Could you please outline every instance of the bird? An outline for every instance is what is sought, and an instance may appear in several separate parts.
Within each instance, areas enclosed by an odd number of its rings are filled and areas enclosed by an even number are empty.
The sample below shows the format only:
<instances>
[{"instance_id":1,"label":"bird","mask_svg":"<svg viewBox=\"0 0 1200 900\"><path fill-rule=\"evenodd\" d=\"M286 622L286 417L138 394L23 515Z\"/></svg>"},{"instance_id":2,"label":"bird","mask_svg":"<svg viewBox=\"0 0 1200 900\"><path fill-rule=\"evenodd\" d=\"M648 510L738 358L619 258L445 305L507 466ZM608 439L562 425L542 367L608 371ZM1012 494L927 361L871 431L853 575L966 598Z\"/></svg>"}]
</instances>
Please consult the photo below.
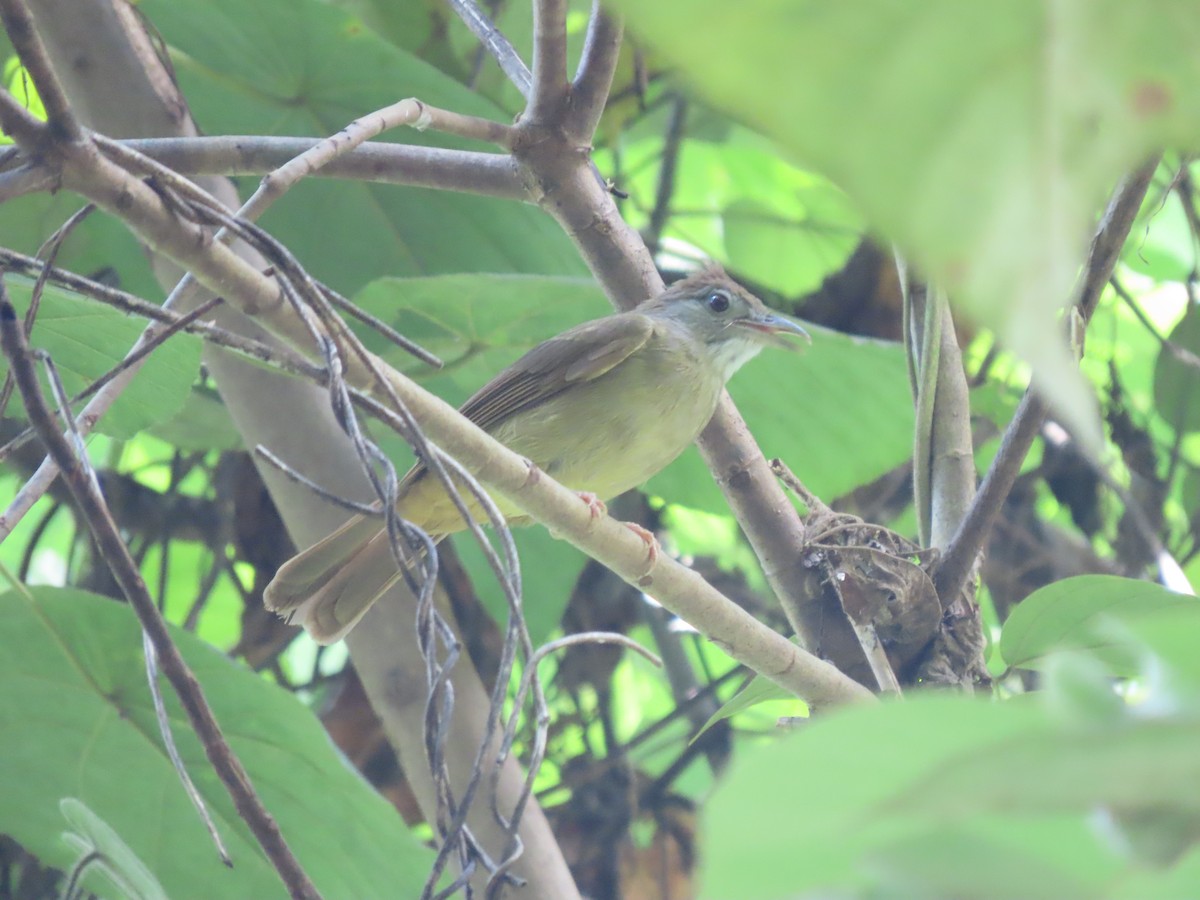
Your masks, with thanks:
<instances>
[{"instance_id":1,"label":"bird","mask_svg":"<svg viewBox=\"0 0 1200 900\"><path fill-rule=\"evenodd\" d=\"M735 372L767 345L795 347L789 335L812 340L803 326L775 312L714 264L678 281L628 311L585 322L539 344L493 378L463 404L460 413L504 445L589 500L605 501L638 486L668 465L693 442L711 418L725 386ZM334 532L284 563L264 592L265 607L292 621L298 621L318 643L331 643L343 637L401 575L380 518L357 514ZM437 541L467 526L438 479L419 461L403 478L398 489L398 513ZM513 524L524 524L519 509L498 497L498 509ZM486 518L477 502L468 504L476 521Z\"/></svg>"}]
</instances>

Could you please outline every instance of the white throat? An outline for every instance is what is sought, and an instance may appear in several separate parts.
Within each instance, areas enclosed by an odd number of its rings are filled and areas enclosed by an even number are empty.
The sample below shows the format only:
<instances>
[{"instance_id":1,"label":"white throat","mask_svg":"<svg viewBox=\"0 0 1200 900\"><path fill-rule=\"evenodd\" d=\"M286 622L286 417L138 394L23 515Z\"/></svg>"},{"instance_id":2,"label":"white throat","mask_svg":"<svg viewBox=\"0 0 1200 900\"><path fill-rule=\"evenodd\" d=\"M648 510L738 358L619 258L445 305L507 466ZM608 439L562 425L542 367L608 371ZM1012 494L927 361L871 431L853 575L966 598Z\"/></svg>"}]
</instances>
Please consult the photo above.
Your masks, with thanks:
<instances>
[{"instance_id":1,"label":"white throat","mask_svg":"<svg viewBox=\"0 0 1200 900\"><path fill-rule=\"evenodd\" d=\"M761 351L763 345L758 341L750 337L733 337L715 343L712 358L713 363L721 374L723 383L727 383L732 376L740 367L753 358Z\"/></svg>"}]
</instances>

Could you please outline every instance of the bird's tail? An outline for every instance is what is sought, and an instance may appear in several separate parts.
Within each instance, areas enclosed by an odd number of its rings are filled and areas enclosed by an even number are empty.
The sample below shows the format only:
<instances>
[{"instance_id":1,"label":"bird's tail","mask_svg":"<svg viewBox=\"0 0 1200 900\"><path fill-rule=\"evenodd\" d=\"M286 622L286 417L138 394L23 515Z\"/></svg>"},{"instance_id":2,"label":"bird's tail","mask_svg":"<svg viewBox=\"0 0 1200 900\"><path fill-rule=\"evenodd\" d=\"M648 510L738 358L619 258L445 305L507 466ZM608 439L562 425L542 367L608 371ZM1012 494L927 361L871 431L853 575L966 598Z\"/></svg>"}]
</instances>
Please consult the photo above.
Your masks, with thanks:
<instances>
[{"instance_id":1,"label":"bird's tail","mask_svg":"<svg viewBox=\"0 0 1200 900\"><path fill-rule=\"evenodd\" d=\"M378 518L357 515L336 531L286 562L278 571L263 594L266 608L305 627L314 640L325 645L341 638L354 626L370 607L401 575L392 553L386 531Z\"/></svg>"}]
</instances>

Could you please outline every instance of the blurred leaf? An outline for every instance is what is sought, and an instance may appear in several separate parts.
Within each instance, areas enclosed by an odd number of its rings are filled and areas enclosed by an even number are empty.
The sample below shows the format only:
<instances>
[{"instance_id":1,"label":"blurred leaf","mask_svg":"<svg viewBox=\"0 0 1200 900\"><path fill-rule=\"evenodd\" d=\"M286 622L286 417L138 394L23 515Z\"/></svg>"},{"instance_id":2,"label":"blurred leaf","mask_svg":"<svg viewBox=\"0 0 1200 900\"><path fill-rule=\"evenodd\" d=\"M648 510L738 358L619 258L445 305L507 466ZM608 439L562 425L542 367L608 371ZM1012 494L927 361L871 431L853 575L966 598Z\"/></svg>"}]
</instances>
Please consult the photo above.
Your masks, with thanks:
<instances>
[{"instance_id":1,"label":"blurred leaf","mask_svg":"<svg viewBox=\"0 0 1200 900\"><path fill-rule=\"evenodd\" d=\"M1154 388L1155 406L1160 416L1177 431L1192 432L1200 430L1200 369L1178 358L1165 346L1159 350L1154 376ZM1188 311L1168 335L1168 339L1177 346L1200 357L1200 315L1194 307L1189 306Z\"/></svg>"},{"instance_id":2,"label":"blurred leaf","mask_svg":"<svg viewBox=\"0 0 1200 900\"><path fill-rule=\"evenodd\" d=\"M1062 651L1050 654L1043 665L1043 701L1061 727L1082 730L1118 723L1126 713L1124 701L1115 693L1110 668L1094 655L1078 651Z\"/></svg>"},{"instance_id":3,"label":"blurred leaf","mask_svg":"<svg viewBox=\"0 0 1200 900\"><path fill-rule=\"evenodd\" d=\"M430 65L378 37L349 14L313 0L212 0L203 4L183 0L147 0L139 6L175 51L175 71L197 121L207 132L235 134L332 135L354 119L411 95L441 108L506 121L511 117ZM309 179L285 196L262 221L315 275L348 294L379 275L437 273L467 268L473 271L530 271L581 274L586 270L569 240L551 218L530 205L460 194L338 180ZM430 132L402 129L380 138L416 144L479 149L478 144Z\"/></svg>"},{"instance_id":4,"label":"blurred leaf","mask_svg":"<svg viewBox=\"0 0 1200 900\"><path fill-rule=\"evenodd\" d=\"M1050 886L1071 888L1057 895L1097 896L1121 863L1087 826L1086 815L1092 804L1079 802L1073 791L1098 800L1109 782L1092 780L1092 772L1069 779L1070 787L1043 804L1036 797L1044 782L1042 763L1057 752L1058 729L1035 703L988 704L963 697L926 695L868 707L836 710L780 741L742 748L708 807L706 896L715 899L762 900L809 895L872 895L870 885L887 892L915 884L904 896L957 895L920 889L925 882L947 885L965 874L949 857L936 867L929 856L937 838L952 832L961 836L949 846L978 847L968 857L990 856L989 874L1008 875L970 895L1012 897L1029 884L1024 871L1044 871ZM1074 758L1064 749L1058 756L1063 764ZM1176 777L1187 763L1176 757Z\"/></svg>"},{"instance_id":5,"label":"blurred leaf","mask_svg":"<svg viewBox=\"0 0 1200 900\"><path fill-rule=\"evenodd\" d=\"M57 368L68 396L73 396L122 360L143 330L143 323L104 305L46 285L30 339L31 347L48 351ZM131 438L149 426L171 418L182 408L200 367L200 341L191 335L177 334L150 354L133 380L96 426L101 433L120 438ZM32 281L10 275L5 281L19 316L24 314L30 302ZM55 402L43 377L43 384L50 406ZM24 410L18 396L14 396L14 409ZM0 367L0 373L7 372L7 360Z\"/></svg>"},{"instance_id":6,"label":"blurred leaf","mask_svg":"<svg viewBox=\"0 0 1200 900\"><path fill-rule=\"evenodd\" d=\"M742 749L709 807L706 897L746 900L846 893L873 895L867 889L913 888L900 896L960 896L967 860L988 858L986 890L967 893L984 896L1102 896L1130 865L1092 826L1095 809L1200 811L1200 756L1194 752L1200 729L1195 720L1127 718L1086 731L1062 730L1053 714L1030 699L990 704L962 697L927 695L896 702L838 711L815 721L786 740ZM1044 872L1047 891L1030 893L1029 871ZM959 834L938 859L938 839ZM953 847L960 847L967 858L956 864Z\"/></svg>"},{"instance_id":7,"label":"blurred leaf","mask_svg":"<svg viewBox=\"0 0 1200 900\"><path fill-rule=\"evenodd\" d=\"M1063 829L1036 828L1037 843L1008 830L949 825L942 827L932 826L926 831L871 850L866 859L877 880L901 896L946 898L978 896L984 884L988 900L1029 900L1087 896L1086 882L1060 863L1078 850ZM1055 858L1049 858L1043 851L1046 846L1055 846ZM1092 848L1085 846L1083 855L1086 860Z\"/></svg>"},{"instance_id":8,"label":"blurred leaf","mask_svg":"<svg viewBox=\"0 0 1200 900\"><path fill-rule=\"evenodd\" d=\"M0 770L22 776L7 779L0 795L0 828L49 865L67 867L74 854L60 841L59 799L75 796L109 825L174 897L286 897L282 883L258 847L208 763L168 683L162 684L172 729L183 760L209 808L236 864L231 870L221 864L163 749L145 677L140 628L128 606L76 590L33 588L31 599L16 591L0 595L0 630L5 636L5 653L0 656ZM339 759L318 721L294 697L236 665L187 633L172 628L173 637L198 678L231 745L247 769L253 785L318 888L327 897L417 896L427 871L430 855L418 846L394 810Z\"/></svg>"},{"instance_id":9,"label":"blurred leaf","mask_svg":"<svg viewBox=\"0 0 1200 900\"><path fill-rule=\"evenodd\" d=\"M1120 900L1176 900L1194 895L1200 885L1200 848L1193 845L1189 854L1178 864L1170 868L1158 869L1145 866L1129 872L1127 877L1111 892L1111 896Z\"/></svg>"},{"instance_id":10,"label":"blurred leaf","mask_svg":"<svg viewBox=\"0 0 1200 900\"><path fill-rule=\"evenodd\" d=\"M634 31L680 68L708 100L756 127L845 188L875 227L897 242L920 268L1000 335L1005 344L1031 362L1060 414L1098 443L1094 401L1064 347L1053 317L1069 297L1099 206L1123 174L1161 146L1200 144L1200 121L1190 112L1200 104L1200 59L1191 50L1200 39L1200 21L1190 6L1162 0L1132 6L1119 0L1058 4L1021 0L999 5L881 0L855 4L767 0L733 5L716 0L625 3ZM678 22L688 21L687 40L678 40Z\"/></svg>"},{"instance_id":11,"label":"blurred leaf","mask_svg":"<svg viewBox=\"0 0 1200 900\"><path fill-rule=\"evenodd\" d=\"M1155 583L1104 575L1085 575L1062 580L1039 589L1023 600L1013 611L1004 625L999 649L1009 666L1028 667L1042 659L1052 650L1064 647L1091 649L1114 648L1112 632L1098 630L1107 619L1130 620L1162 610L1178 610L1179 614L1193 619L1196 627L1200 629L1200 600L1174 593Z\"/></svg>"}]
</instances>

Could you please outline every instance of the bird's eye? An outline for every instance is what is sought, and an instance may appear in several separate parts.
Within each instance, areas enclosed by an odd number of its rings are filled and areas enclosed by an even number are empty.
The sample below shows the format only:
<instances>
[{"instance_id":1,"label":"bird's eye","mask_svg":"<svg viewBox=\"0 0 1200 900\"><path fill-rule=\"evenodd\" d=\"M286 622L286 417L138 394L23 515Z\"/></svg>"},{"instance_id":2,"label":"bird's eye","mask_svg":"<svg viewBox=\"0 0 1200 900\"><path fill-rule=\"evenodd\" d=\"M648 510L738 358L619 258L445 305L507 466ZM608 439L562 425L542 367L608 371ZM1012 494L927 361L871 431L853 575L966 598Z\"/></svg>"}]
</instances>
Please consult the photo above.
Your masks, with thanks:
<instances>
[{"instance_id":1,"label":"bird's eye","mask_svg":"<svg viewBox=\"0 0 1200 900\"><path fill-rule=\"evenodd\" d=\"M723 313L729 308L730 302L729 295L723 291L714 291L707 296L705 301L709 309L715 313Z\"/></svg>"}]
</instances>

